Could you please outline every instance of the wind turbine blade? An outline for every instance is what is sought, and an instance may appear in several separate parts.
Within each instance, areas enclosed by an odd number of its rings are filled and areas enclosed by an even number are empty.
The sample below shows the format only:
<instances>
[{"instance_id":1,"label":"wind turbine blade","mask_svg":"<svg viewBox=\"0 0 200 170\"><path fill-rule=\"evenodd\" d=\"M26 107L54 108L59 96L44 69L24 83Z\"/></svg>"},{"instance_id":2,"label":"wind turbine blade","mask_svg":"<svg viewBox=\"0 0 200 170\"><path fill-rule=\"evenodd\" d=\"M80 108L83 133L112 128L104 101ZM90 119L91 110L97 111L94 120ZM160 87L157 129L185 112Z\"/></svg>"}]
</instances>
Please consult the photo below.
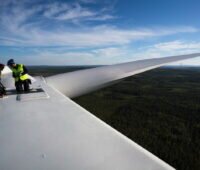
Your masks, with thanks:
<instances>
[{"instance_id":1,"label":"wind turbine blade","mask_svg":"<svg viewBox=\"0 0 200 170\"><path fill-rule=\"evenodd\" d=\"M101 88L117 82L118 81L129 76L131 76L149 70L165 65L169 63L192 58L200 56L200 53L195 53L193 54L181 55L162 58L158 58L142 60L125 63L107 66L99 67L91 69L82 70L69 73L66 73L53 76L46 78L47 83L61 92L71 98L76 97Z\"/></svg>"}]
</instances>

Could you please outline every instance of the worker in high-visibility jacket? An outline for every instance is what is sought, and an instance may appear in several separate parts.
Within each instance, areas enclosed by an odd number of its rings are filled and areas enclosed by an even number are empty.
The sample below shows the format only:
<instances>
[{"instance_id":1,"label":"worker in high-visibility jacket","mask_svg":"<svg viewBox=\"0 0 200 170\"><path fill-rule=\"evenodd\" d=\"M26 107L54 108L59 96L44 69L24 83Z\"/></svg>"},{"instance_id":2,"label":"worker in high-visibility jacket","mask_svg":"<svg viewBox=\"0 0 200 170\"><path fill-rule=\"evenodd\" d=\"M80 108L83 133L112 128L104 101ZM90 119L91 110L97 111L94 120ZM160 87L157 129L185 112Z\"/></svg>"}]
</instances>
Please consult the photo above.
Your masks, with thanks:
<instances>
[{"instance_id":1,"label":"worker in high-visibility jacket","mask_svg":"<svg viewBox=\"0 0 200 170\"><path fill-rule=\"evenodd\" d=\"M8 60L7 64L11 69L13 73L13 76L15 80L15 83L16 91L19 92L19 93L24 91L27 92L29 91L29 87L30 81L28 74L27 75L28 71L27 68L22 64L16 64L13 59L9 59L11 60Z\"/></svg>"}]
</instances>

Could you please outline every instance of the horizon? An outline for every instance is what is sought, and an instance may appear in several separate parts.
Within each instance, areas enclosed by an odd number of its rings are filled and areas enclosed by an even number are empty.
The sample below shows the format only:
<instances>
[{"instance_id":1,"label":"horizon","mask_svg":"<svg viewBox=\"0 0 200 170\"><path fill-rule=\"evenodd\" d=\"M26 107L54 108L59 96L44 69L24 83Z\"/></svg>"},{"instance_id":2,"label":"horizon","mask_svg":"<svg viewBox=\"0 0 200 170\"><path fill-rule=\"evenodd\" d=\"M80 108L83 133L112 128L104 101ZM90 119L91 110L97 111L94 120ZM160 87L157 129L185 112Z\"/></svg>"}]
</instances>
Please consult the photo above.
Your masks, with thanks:
<instances>
[{"instance_id":1,"label":"horizon","mask_svg":"<svg viewBox=\"0 0 200 170\"><path fill-rule=\"evenodd\" d=\"M109 64L107 65L26 65L29 67L96 67L109 66ZM177 67L175 68L180 67L178 68L185 67L200 67L200 65L182 65L178 64L180 65L165 65L157 68L168 68L171 67L169 68Z\"/></svg>"}]
</instances>

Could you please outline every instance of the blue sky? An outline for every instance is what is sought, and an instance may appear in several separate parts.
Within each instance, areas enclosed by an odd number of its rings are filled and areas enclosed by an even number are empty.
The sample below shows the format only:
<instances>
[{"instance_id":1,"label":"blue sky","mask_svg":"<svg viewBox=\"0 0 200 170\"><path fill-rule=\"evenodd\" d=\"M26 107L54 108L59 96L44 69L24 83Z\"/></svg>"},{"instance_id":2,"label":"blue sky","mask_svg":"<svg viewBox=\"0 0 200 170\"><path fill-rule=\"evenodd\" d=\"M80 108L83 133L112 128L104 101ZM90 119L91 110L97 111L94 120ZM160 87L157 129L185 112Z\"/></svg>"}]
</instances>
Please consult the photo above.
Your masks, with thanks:
<instances>
[{"instance_id":1,"label":"blue sky","mask_svg":"<svg viewBox=\"0 0 200 170\"><path fill-rule=\"evenodd\" d=\"M196 0L70 0L66 1L62 0L33 0L0 0L0 62L6 63L9 58L13 58L19 63L24 63L30 65L86 65L111 64L149 58L163 57L167 56L200 52L200 24L199 20L200 12L200 1ZM177 64L200 65L200 59L194 59L176 63Z\"/></svg>"}]
</instances>

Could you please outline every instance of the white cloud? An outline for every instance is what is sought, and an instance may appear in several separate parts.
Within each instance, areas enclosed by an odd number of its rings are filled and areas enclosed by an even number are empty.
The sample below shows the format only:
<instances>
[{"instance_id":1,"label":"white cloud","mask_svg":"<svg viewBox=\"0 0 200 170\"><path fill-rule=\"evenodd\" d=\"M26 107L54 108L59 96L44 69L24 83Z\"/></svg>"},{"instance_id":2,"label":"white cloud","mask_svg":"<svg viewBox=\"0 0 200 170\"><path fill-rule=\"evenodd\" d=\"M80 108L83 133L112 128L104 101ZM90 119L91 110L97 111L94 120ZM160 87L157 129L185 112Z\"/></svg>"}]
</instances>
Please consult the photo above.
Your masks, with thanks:
<instances>
[{"instance_id":1,"label":"white cloud","mask_svg":"<svg viewBox=\"0 0 200 170\"><path fill-rule=\"evenodd\" d=\"M174 41L161 43L154 45L155 49L166 51L177 50L200 50L200 43L194 42L187 43L183 41L177 40L178 41Z\"/></svg>"},{"instance_id":2,"label":"white cloud","mask_svg":"<svg viewBox=\"0 0 200 170\"><path fill-rule=\"evenodd\" d=\"M82 7L78 4L77 3L73 5L57 3L52 4L48 5L47 9L44 13L44 17L45 16L49 18L60 20L68 20L79 19L79 20L84 18L91 17L95 16L96 14L90 10L86 9Z\"/></svg>"},{"instance_id":3,"label":"white cloud","mask_svg":"<svg viewBox=\"0 0 200 170\"><path fill-rule=\"evenodd\" d=\"M103 15L96 15L95 17L91 17L87 18L87 20L92 21L104 21L114 19L118 18L117 17L110 15L107 14Z\"/></svg>"},{"instance_id":4,"label":"white cloud","mask_svg":"<svg viewBox=\"0 0 200 170\"><path fill-rule=\"evenodd\" d=\"M15 56L12 56L16 61L20 63L20 62L24 63L28 65L100 65L113 64L123 62L124 58L123 57L124 55L128 55L125 47L109 47L107 48L93 49L85 51L86 50L73 50L71 51L64 48L62 48L59 50L56 48L50 49L50 50L45 48L39 49L34 49L29 53L24 56L19 57ZM12 48L15 51L20 49L18 48ZM23 52L23 47L19 52ZM8 58L4 61L6 62L9 58Z\"/></svg>"},{"instance_id":5,"label":"white cloud","mask_svg":"<svg viewBox=\"0 0 200 170\"><path fill-rule=\"evenodd\" d=\"M74 8L76 9L71 9L71 10L61 14L54 18L61 20L68 20L77 19L81 19L89 17L92 17L96 15L95 13L88 10L84 10L80 8Z\"/></svg>"},{"instance_id":6,"label":"white cloud","mask_svg":"<svg viewBox=\"0 0 200 170\"><path fill-rule=\"evenodd\" d=\"M95 54L90 51L91 52L68 52L56 53L52 51L50 52L45 51L47 52L40 52L33 56L33 55L26 56L26 58L22 57L22 59L18 58L17 59L18 62L22 62L26 64L39 65L37 64L44 65L93 65L108 64L112 61L108 59L108 58L104 56L100 57L96 57Z\"/></svg>"},{"instance_id":7,"label":"white cloud","mask_svg":"<svg viewBox=\"0 0 200 170\"><path fill-rule=\"evenodd\" d=\"M104 10L97 10L95 11L82 6L78 3L71 4L63 3L52 3L54 4L50 4L46 7L46 11L44 12L44 16L48 18L53 19L67 21L73 21L71 22L78 21L86 21L84 20L93 21L97 21L114 19L117 18L113 16L104 12L102 11Z\"/></svg>"},{"instance_id":8,"label":"white cloud","mask_svg":"<svg viewBox=\"0 0 200 170\"><path fill-rule=\"evenodd\" d=\"M56 15L62 12L66 12L65 11L70 9L70 6L67 4L53 3L54 4L49 4L45 6L44 15L44 16L48 18L52 18Z\"/></svg>"},{"instance_id":9,"label":"white cloud","mask_svg":"<svg viewBox=\"0 0 200 170\"><path fill-rule=\"evenodd\" d=\"M171 41L167 42L159 43L149 46L147 46L138 50L136 50L131 56L131 52L129 51L130 56L128 60L125 61L129 61L136 60L146 59L163 57L179 55L194 53L199 53L200 51L200 42L190 42L178 40L174 41ZM198 57L195 59L191 59L183 61L176 62L169 65L200 65L200 58Z\"/></svg>"},{"instance_id":10,"label":"white cloud","mask_svg":"<svg viewBox=\"0 0 200 170\"><path fill-rule=\"evenodd\" d=\"M105 26L86 28L76 31L71 31L63 29L51 32L52 31L41 30L40 28L32 27L26 27L26 26L18 28L14 26L15 29L10 29L12 35L15 35L15 40L10 44L18 46L57 46L80 47L97 47L111 45L122 45L130 43L133 41L145 39L154 37L170 35L179 33L184 31L187 32L193 32L196 30L194 29L189 30L188 27L184 27L167 29L160 29L162 30L154 29L132 29L126 30L120 29L110 26ZM1 45L5 45L5 41L1 41ZM8 36L7 39L13 39ZM20 43L16 43L16 39Z\"/></svg>"},{"instance_id":11,"label":"white cloud","mask_svg":"<svg viewBox=\"0 0 200 170\"><path fill-rule=\"evenodd\" d=\"M96 0L79 0L80 2L87 3L96 3L98 1Z\"/></svg>"},{"instance_id":12,"label":"white cloud","mask_svg":"<svg viewBox=\"0 0 200 170\"><path fill-rule=\"evenodd\" d=\"M129 55L127 54L127 50L126 47L107 47L109 48L104 48L93 50L92 52L94 55L95 56L99 58L105 58L106 61L105 62L109 60L109 63L112 63L117 61L117 63L120 58L124 58L125 55Z\"/></svg>"},{"instance_id":13,"label":"white cloud","mask_svg":"<svg viewBox=\"0 0 200 170\"><path fill-rule=\"evenodd\" d=\"M102 48L82 50L79 49L75 50L66 49L65 47L48 49L50 48L43 48L35 49L34 52L29 52L31 53L21 57L17 57L13 56L16 61L24 63L30 65L30 64L35 65L75 65L100 65L113 64L133 61L152 58L165 57L169 56L187 54L192 53L199 52L199 46L194 44L200 44L200 42L186 42L180 41L183 46L176 46L176 49L171 49L171 48L175 42L179 42L178 40L174 42L166 42L155 44L151 46L147 46L144 48L139 49L133 48L130 49L129 47L125 46L108 47ZM188 60L175 63L172 65L200 65L200 58ZM23 47L21 53L25 50ZM18 50L18 48L13 50Z\"/></svg>"},{"instance_id":14,"label":"white cloud","mask_svg":"<svg viewBox=\"0 0 200 170\"><path fill-rule=\"evenodd\" d=\"M110 64L134 60L138 59L158 57L194 52L199 51L200 43L196 42L185 42L180 40L160 43L146 47L141 50L137 50L126 47L133 42L140 40L147 40L160 37L182 33L192 33L200 31L194 27L186 26L170 27L148 28L134 28L124 29L107 24L106 21L117 18L111 14L107 8L101 9L95 11L79 4L58 3L34 5L30 8L27 8L23 1L12 0L8 0L8 2L3 4L3 9L0 4L0 45L22 47L32 47L36 46L41 47L51 47L58 46L59 50L57 50L38 52L34 55L27 56L27 60L42 64L55 64L55 57L57 64ZM85 24L73 27L68 27L70 22L75 21L81 22L84 21L90 22L97 21L104 21L104 25L93 26ZM84 51L66 52L66 48L77 49L81 49ZM95 3L95 1L83 0L86 3ZM13 4L9 10L5 7L11 3ZM47 26L44 29L45 24L50 25L48 30ZM63 51L59 52L61 46L63 47ZM94 48L93 50L89 50L88 48ZM53 25L55 21L57 25Z\"/></svg>"},{"instance_id":15,"label":"white cloud","mask_svg":"<svg viewBox=\"0 0 200 170\"><path fill-rule=\"evenodd\" d=\"M62 23L57 23L48 29L43 27L46 23L49 24L44 17L43 19L41 15L42 13L45 17L52 18L59 20L92 20L99 20L104 21L115 17L107 13L100 14L101 10L95 12L90 9L83 7L79 4L59 3L46 4L34 5L30 8L27 8L25 4L21 3L16 3L14 0L15 5L8 9L3 8L0 15L0 45L27 46L56 46L75 47L73 48L82 47L80 48L93 47L111 46L120 45L125 45L137 40L141 40L156 37L176 34L179 33L189 33L199 31L193 27L185 27L159 28L126 29L121 29L110 25L90 26L85 25L74 29L68 27Z\"/></svg>"}]
</instances>

